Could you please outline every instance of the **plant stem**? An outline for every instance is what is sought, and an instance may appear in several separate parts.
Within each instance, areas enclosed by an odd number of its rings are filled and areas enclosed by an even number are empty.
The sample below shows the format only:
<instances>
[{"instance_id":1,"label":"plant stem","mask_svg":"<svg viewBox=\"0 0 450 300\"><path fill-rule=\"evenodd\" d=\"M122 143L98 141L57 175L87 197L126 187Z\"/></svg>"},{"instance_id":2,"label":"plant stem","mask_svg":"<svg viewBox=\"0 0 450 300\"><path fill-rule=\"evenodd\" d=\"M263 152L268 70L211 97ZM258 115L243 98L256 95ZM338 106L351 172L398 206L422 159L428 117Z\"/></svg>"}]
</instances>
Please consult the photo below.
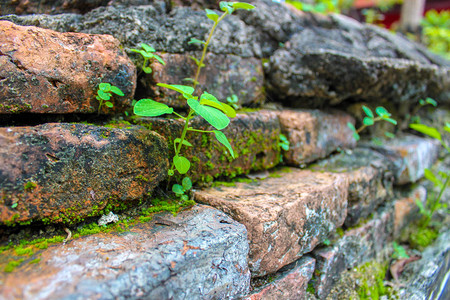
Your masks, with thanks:
<instances>
[{"instance_id":1,"label":"plant stem","mask_svg":"<svg viewBox=\"0 0 450 300\"><path fill-rule=\"evenodd\" d=\"M215 131L208 131L191 128L186 129L189 131L204 133L212 133Z\"/></svg>"},{"instance_id":2,"label":"plant stem","mask_svg":"<svg viewBox=\"0 0 450 300\"><path fill-rule=\"evenodd\" d=\"M356 134L357 132L358 134L363 130L369 126L370 125L365 125L364 123L364 125L360 127L360 128L356 130ZM375 118L373 119L374 123L383 119L380 117Z\"/></svg>"},{"instance_id":3,"label":"plant stem","mask_svg":"<svg viewBox=\"0 0 450 300\"><path fill-rule=\"evenodd\" d=\"M197 69L195 77L193 84L194 89L198 83L198 80L203 63L206 56L206 54L207 48L211 40L213 34L219 22L225 18L225 17L228 13L228 11L225 11L214 24L205 43L200 61L197 67Z\"/></svg>"}]
</instances>

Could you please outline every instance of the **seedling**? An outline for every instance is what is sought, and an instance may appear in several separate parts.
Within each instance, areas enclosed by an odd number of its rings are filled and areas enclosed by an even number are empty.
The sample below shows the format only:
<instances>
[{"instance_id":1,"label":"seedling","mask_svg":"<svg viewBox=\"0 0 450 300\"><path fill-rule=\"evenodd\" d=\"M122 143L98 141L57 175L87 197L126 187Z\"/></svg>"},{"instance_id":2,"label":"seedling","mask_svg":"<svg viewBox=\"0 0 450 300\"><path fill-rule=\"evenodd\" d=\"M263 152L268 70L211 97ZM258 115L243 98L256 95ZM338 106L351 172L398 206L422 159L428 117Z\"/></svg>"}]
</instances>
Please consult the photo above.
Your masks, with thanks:
<instances>
[{"instance_id":1,"label":"seedling","mask_svg":"<svg viewBox=\"0 0 450 300\"><path fill-rule=\"evenodd\" d=\"M435 174L430 169L426 168L424 171L425 178L432 182L434 186L438 188L439 190L437 197L429 197L425 207L422 202L416 199L416 203L418 206L420 211L424 217L424 221L420 224L422 228L426 228L429 224L435 211L441 207L446 208L445 204L441 204L441 199L445 190L449 184L450 180L450 173L439 172ZM433 138L438 140L448 153L450 153L450 147L444 143L441 133L435 128L422 124L410 124L410 128L429 136ZM442 129L450 133L450 123L445 123L447 124Z\"/></svg>"},{"instance_id":2,"label":"seedling","mask_svg":"<svg viewBox=\"0 0 450 300\"><path fill-rule=\"evenodd\" d=\"M144 61L143 60L142 70L147 74L148 74L152 73L152 69L149 64L152 60L156 60L163 65L165 65L165 63L161 57L153 53L157 51L152 47L144 43L141 43L140 45L142 49L131 49L132 52L139 53L143 57Z\"/></svg>"},{"instance_id":3,"label":"seedling","mask_svg":"<svg viewBox=\"0 0 450 300\"><path fill-rule=\"evenodd\" d=\"M226 98L227 103L236 110L240 109L239 108L238 101L239 100L237 96L234 94L231 96Z\"/></svg>"},{"instance_id":4,"label":"seedling","mask_svg":"<svg viewBox=\"0 0 450 300\"><path fill-rule=\"evenodd\" d=\"M180 198L183 202L189 200L189 196L184 193L188 192L192 187L192 182L190 178L188 177L184 177L182 181L182 185L176 184L175 183L172 187L172 191L176 194L176 196Z\"/></svg>"},{"instance_id":5,"label":"seedling","mask_svg":"<svg viewBox=\"0 0 450 300\"><path fill-rule=\"evenodd\" d=\"M288 151L290 146L289 140L287 138L284 134L280 134L279 137L279 141L278 145L285 151Z\"/></svg>"},{"instance_id":6,"label":"seedling","mask_svg":"<svg viewBox=\"0 0 450 300\"><path fill-rule=\"evenodd\" d=\"M189 110L185 117L175 112L173 108L150 99L143 99L137 102L134 107L134 114L141 116L154 117L166 114L173 114L184 120L184 125L183 130L179 138L174 139L174 153L171 166L168 171L169 179L175 175L175 169L180 174L185 174L189 171L191 164L189 160L181 154L182 147L190 147L194 146L190 142L186 140L187 131L203 133L213 133L218 141L226 147L232 157L235 157L232 147L224 133L220 131L228 126L231 118L236 116L235 110L229 105L221 102L214 96L206 92L201 93L200 97L194 96L195 89L198 84L198 80L201 70L205 66L204 61L207 49L216 28L220 21L237 9L254 9L253 5L247 3L231 2L220 2L220 8L223 12L221 16L214 11L206 9L206 16L214 22L206 41L191 38L189 43L203 45L202 55L200 60L193 58L197 66L197 70L191 86L158 83L157 85L178 92L186 100ZM202 130L193 128L189 126L189 122L195 115L199 115L217 130ZM173 184L172 191L181 198L189 185Z\"/></svg>"},{"instance_id":7,"label":"seedling","mask_svg":"<svg viewBox=\"0 0 450 300\"><path fill-rule=\"evenodd\" d=\"M419 110L423 107L431 105L431 106L436 107L437 107L437 102L433 99L428 97L424 100L425 99L420 99L418 104L415 106L410 115L411 116L410 121L412 123L420 123L420 117L417 115Z\"/></svg>"},{"instance_id":8,"label":"seedling","mask_svg":"<svg viewBox=\"0 0 450 300\"><path fill-rule=\"evenodd\" d=\"M99 89L98 87L96 99L99 101L98 114L100 113L101 108L103 104L109 108L113 108L113 103L110 101L113 93L120 96L124 96L124 94L119 88L108 83L103 83L103 82L99 84Z\"/></svg>"},{"instance_id":9,"label":"seedling","mask_svg":"<svg viewBox=\"0 0 450 300\"><path fill-rule=\"evenodd\" d=\"M360 137L359 133L366 128L375 124L376 122L381 121L386 121L391 123L395 125L397 125L397 121L391 118L391 114L383 107L380 106L376 108L375 113L376 111L377 116L376 118L372 111L369 107L363 105L362 108L366 115L366 116L363 120L363 124L360 128L356 129L354 125L348 121L347 125L352 131L354 137L356 141L360 141Z\"/></svg>"}]
</instances>

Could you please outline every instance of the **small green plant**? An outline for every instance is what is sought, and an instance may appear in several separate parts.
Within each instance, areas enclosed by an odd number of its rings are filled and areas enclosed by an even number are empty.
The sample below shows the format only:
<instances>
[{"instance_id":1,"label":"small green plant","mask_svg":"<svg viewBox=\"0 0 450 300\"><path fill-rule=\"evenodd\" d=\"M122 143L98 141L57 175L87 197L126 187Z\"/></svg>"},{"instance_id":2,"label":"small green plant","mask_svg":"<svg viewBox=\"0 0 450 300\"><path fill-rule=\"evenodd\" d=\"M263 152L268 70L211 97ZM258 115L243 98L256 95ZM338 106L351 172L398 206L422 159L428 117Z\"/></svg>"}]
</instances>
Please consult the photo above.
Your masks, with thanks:
<instances>
[{"instance_id":1,"label":"small green plant","mask_svg":"<svg viewBox=\"0 0 450 300\"><path fill-rule=\"evenodd\" d=\"M96 98L99 102L98 113L100 113L101 108L103 104L109 108L113 108L113 103L110 101L113 93L120 96L124 96L124 94L119 88L108 83L103 83L103 82L99 84L99 85Z\"/></svg>"},{"instance_id":2,"label":"small green plant","mask_svg":"<svg viewBox=\"0 0 450 300\"><path fill-rule=\"evenodd\" d=\"M26 191L30 191L36 188L37 186L37 184L36 183L32 181L29 181L24 184L24 188Z\"/></svg>"},{"instance_id":3,"label":"small green plant","mask_svg":"<svg viewBox=\"0 0 450 300\"><path fill-rule=\"evenodd\" d=\"M169 179L175 175L175 169L180 174L185 174L189 171L191 164L189 160L181 154L182 147L192 147L193 145L185 139L188 132L197 132L202 134L209 133L213 133L218 141L226 147L232 157L234 158L234 153L232 147L224 133L220 131L224 129L230 124L230 119L236 116L235 110L229 105L221 102L214 96L205 91L199 97L194 95L195 89L198 84L198 80L201 70L205 66L204 61L206 56L207 50L217 25L228 15L232 14L236 9L254 9L253 5L247 3L233 2L220 2L220 8L223 12L220 16L214 11L209 9L205 9L207 18L214 22L206 41L191 38L189 44L199 44L203 46L202 56L199 60L192 57L197 66L195 77L191 80L193 86L177 85L159 83L156 85L178 92L186 100L189 110L185 117L175 112L174 109L162 103L157 102L151 99L143 99L137 102L134 106L134 113L139 116L154 117L166 114L172 114L184 120L184 126L180 137L174 139L174 154L171 165L168 171ZM203 130L192 128L189 123L195 115L198 115L207 121L216 130ZM181 198L189 185L183 185L175 184L171 189Z\"/></svg>"},{"instance_id":4,"label":"small green plant","mask_svg":"<svg viewBox=\"0 0 450 300\"><path fill-rule=\"evenodd\" d=\"M152 60L156 60L163 65L165 65L165 63L161 57L155 54L156 50L152 47L144 43L141 43L140 45L142 49L131 49L132 52L139 53L143 58L144 59L142 67L141 67L143 71L147 74L153 73L152 72L152 68L151 68L149 63L153 62L152 61Z\"/></svg>"},{"instance_id":5,"label":"small green plant","mask_svg":"<svg viewBox=\"0 0 450 300\"><path fill-rule=\"evenodd\" d=\"M420 99L416 106L415 106L411 112L411 113L406 119L408 120L409 118L409 122L414 123L420 123L420 117L417 115L420 109L426 106L430 106L437 107L437 102L433 99L428 97L424 100L425 99Z\"/></svg>"},{"instance_id":6,"label":"small green plant","mask_svg":"<svg viewBox=\"0 0 450 300\"><path fill-rule=\"evenodd\" d=\"M391 114L383 107L380 106L375 109L377 116L376 118L374 114L372 111L369 107L363 105L362 108L366 115L363 120L363 124L360 128L356 129L354 125L350 122L347 123L347 126L352 130L353 136L357 142L361 139L359 133L365 129L366 128L375 124L376 122L381 121L386 121L395 125L397 125L397 121L391 118Z\"/></svg>"},{"instance_id":7,"label":"small green plant","mask_svg":"<svg viewBox=\"0 0 450 300\"><path fill-rule=\"evenodd\" d=\"M279 147L285 151L288 151L290 147L290 144L288 139L284 134L280 134L279 137L279 141L278 145L281 146Z\"/></svg>"},{"instance_id":8,"label":"small green plant","mask_svg":"<svg viewBox=\"0 0 450 300\"><path fill-rule=\"evenodd\" d=\"M180 200L185 201L189 200L189 196L184 193L187 193L192 187L192 182L190 178L188 177L184 177L182 181L182 185L176 184L175 183L172 187L172 191L176 194L176 196L180 198Z\"/></svg>"},{"instance_id":9,"label":"small green plant","mask_svg":"<svg viewBox=\"0 0 450 300\"><path fill-rule=\"evenodd\" d=\"M432 182L434 186L438 188L439 192L437 196L435 195L428 197L427 201L425 206L420 200L416 200L416 202L422 215L423 215L423 219L420 223L420 227L423 229L428 227L435 211L440 208L446 208L445 204L441 203L442 196L445 190L449 184L450 178L450 173L440 172L434 173L428 168L424 170L424 174L425 178ZM410 128L438 140L448 153L450 153L450 147L443 141L441 133L435 128L422 124L410 124ZM450 123L446 123L446 124L442 129L450 133Z\"/></svg>"},{"instance_id":10,"label":"small green plant","mask_svg":"<svg viewBox=\"0 0 450 300\"><path fill-rule=\"evenodd\" d=\"M226 98L227 103L232 107L234 108L232 109L238 110L240 107L238 103L239 99L238 98L234 93L232 96Z\"/></svg>"},{"instance_id":11,"label":"small green plant","mask_svg":"<svg viewBox=\"0 0 450 300\"><path fill-rule=\"evenodd\" d=\"M450 10L445 10L438 12L435 10L429 10L425 15L424 19L422 20L423 34L423 43L427 46L429 50L446 58L450 60Z\"/></svg>"},{"instance_id":12,"label":"small green plant","mask_svg":"<svg viewBox=\"0 0 450 300\"><path fill-rule=\"evenodd\" d=\"M392 258L396 259L409 258L409 256L406 251L404 247L400 245L396 242L392 242L393 250Z\"/></svg>"}]
</instances>

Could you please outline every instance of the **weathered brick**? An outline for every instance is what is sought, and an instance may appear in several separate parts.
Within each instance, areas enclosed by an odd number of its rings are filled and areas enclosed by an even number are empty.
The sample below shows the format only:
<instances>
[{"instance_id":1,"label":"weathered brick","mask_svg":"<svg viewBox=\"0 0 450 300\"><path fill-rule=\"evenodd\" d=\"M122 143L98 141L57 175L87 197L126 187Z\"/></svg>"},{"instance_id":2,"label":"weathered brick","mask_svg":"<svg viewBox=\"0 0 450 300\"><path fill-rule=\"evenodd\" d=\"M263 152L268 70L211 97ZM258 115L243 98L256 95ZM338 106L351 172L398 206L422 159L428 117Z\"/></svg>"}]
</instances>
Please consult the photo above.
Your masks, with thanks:
<instances>
[{"instance_id":1,"label":"weathered brick","mask_svg":"<svg viewBox=\"0 0 450 300\"><path fill-rule=\"evenodd\" d=\"M112 113L122 111L129 106L136 86L136 68L120 47L119 41L110 35L93 35L81 33L61 33L51 30L30 26L19 26L7 21L0 21L0 81L0 113L17 113L21 112L38 113L92 113L98 110L99 102L96 98L98 86L101 82L111 83L121 89L125 96L112 96L113 108L102 107L102 113Z\"/></svg>"},{"instance_id":2,"label":"weathered brick","mask_svg":"<svg viewBox=\"0 0 450 300\"><path fill-rule=\"evenodd\" d=\"M152 221L132 226L124 232L100 233L72 240L65 244L54 245L44 250L39 250L25 261L11 273L0 272L0 299L94 299L99 298L108 299L233 299L248 293L250 284L250 273L247 266L248 242L245 227L219 211L205 206L196 206L189 210L180 212L176 218L170 213L158 214ZM3 252L0 256L0 264L5 263L11 253ZM37 258L41 259L32 265L28 263Z\"/></svg>"},{"instance_id":3,"label":"weathered brick","mask_svg":"<svg viewBox=\"0 0 450 300\"><path fill-rule=\"evenodd\" d=\"M353 148L356 144L351 132L347 125L348 122L354 123L354 120L348 115L337 111L330 113L324 112L317 110L283 110L279 112L280 121L282 133L288 137L290 144L289 151L284 153L285 162L293 166L300 166L318 159L326 157L338 148Z\"/></svg>"},{"instance_id":4,"label":"weathered brick","mask_svg":"<svg viewBox=\"0 0 450 300\"><path fill-rule=\"evenodd\" d=\"M97 214L108 205L118 206L131 201L136 201L154 189L166 177L168 165L168 153L167 146L162 137L142 127L136 126L131 129L114 129L80 124L51 123L32 127L22 127L0 128L0 223L4 224L46 219L50 221L59 222L77 221L89 215Z\"/></svg>"},{"instance_id":5,"label":"weathered brick","mask_svg":"<svg viewBox=\"0 0 450 300\"><path fill-rule=\"evenodd\" d=\"M258 288L249 295L243 298L245 300L274 300L283 299L287 300L306 299L306 290L308 286L308 283L314 273L315 261L312 257L305 256L292 264L288 270L282 270L274 276L277 277L271 282L262 287Z\"/></svg>"},{"instance_id":6,"label":"weathered brick","mask_svg":"<svg viewBox=\"0 0 450 300\"><path fill-rule=\"evenodd\" d=\"M183 147L181 154L190 160L191 168L188 174L193 181L209 181L221 176L236 177L234 176L252 171L272 168L280 162L280 148L279 144L280 126L276 113L266 110L262 110L257 112L245 114L239 114L231 120L230 125L222 132L227 136L234 151L236 159L233 159L226 148L216 140L213 133L208 134L192 132L187 132L187 139L194 147ZM173 140L181 135L184 124L183 120L156 118L142 118L137 122L151 128L166 138L173 156ZM195 117L189 125L194 128L205 130L214 130L202 117Z\"/></svg>"},{"instance_id":7,"label":"weathered brick","mask_svg":"<svg viewBox=\"0 0 450 300\"><path fill-rule=\"evenodd\" d=\"M247 227L250 244L250 269L254 276L262 276L274 272L300 258L303 254L311 251L332 232L338 227L342 225L346 216L348 181L344 175L328 173L313 172L304 170L291 169L291 172L282 173L280 177L272 177L252 183L236 183L236 187L217 187L195 192L194 196L197 201L211 205L223 211Z\"/></svg>"}]
</instances>

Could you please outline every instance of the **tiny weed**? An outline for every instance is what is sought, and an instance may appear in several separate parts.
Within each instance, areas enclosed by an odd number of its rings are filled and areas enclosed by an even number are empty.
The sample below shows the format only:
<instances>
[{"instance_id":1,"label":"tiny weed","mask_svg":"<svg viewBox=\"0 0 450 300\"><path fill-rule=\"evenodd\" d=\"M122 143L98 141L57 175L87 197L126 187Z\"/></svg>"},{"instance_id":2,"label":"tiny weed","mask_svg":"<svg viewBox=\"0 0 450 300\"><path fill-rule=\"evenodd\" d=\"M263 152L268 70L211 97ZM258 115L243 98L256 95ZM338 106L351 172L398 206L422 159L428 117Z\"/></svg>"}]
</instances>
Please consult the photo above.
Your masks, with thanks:
<instances>
[{"instance_id":1,"label":"tiny weed","mask_svg":"<svg viewBox=\"0 0 450 300\"><path fill-rule=\"evenodd\" d=\"M149 64L150 62L151 64L152 60L156 60L157 61L163 65L165 65L165 63L161 57L153 53L157 51L152 47L144 43L141 43L140 45L142 49L131 49L132 52L139 53L143 57L144 61L142 67L141 67L143 71L147 74L148 74L152 73L152 69Z\"/></svg>"},{"instance_id":2,"label":"tiny weed","mask_svg":"<svg viewBox=\"0 0 450 300\"><path fill-rule=\"evenodd\" d=\"M120 96L124 96L124 94L119 88L108 83L102 83L104 82L100 83L98 88L97 93L96 99L99 101L98 114L100 113L101 108L103 104L109 108L113 108L113 103L110 101L113 93Z\"/></svg>"},{"instance_id":3,"label":"tiny weed","mask_svg":"<svg viewBox=\"0 0 450 300\"><path fill-rule=\"evenodd\" d=\"M360 141L360 137L359 133L366 128L375 124L376 122L381 121L386 121L395 125L397 125L397 121L391 118L391 113L388 112L385 108L380 106L375 109L375 111L377 115L376 118L372 110L368 107L363 105L362 108L366 115L366 116L363 120L363 124L360 128L356 129L354 125L348 121L347 125L352 131L354 137L356 141Z\"/></svg>"}]
</instances>

